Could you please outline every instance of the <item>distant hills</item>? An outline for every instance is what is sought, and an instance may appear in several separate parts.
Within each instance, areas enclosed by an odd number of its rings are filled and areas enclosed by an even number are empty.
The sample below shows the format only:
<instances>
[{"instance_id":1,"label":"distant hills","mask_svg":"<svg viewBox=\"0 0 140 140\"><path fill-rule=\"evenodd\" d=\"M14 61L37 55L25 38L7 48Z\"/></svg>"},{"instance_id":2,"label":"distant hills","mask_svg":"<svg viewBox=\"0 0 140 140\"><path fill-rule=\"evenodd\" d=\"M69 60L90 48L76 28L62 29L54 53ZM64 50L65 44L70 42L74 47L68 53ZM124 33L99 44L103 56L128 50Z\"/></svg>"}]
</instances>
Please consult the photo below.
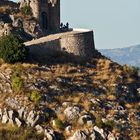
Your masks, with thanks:
<instances>
[{"instance_id":1,"label":"distant hills","mask_svg":"<svg viewBox=\"0 0 140 140\"><path fill-rule=\"evenodd\" d=\"M99 50L102 54L110 58L114 61L119 63L120 64L127 64L133 66L140 67L140 45L135 45L137 46L133 46L125 48L109 49L103 49Z\"/></svg>"}]
</instances>

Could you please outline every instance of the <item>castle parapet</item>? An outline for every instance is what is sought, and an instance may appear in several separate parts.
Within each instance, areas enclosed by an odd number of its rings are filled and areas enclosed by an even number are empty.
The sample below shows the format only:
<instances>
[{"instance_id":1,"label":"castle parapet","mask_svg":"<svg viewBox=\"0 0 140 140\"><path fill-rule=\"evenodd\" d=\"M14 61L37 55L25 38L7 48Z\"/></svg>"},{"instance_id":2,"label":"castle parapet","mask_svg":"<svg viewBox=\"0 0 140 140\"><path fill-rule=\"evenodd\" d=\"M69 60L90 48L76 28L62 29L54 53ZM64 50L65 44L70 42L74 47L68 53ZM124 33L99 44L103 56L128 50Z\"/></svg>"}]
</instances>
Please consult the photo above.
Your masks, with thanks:
<instances>
[{"instance_id":1,"label":"castle parapet","mask_svg":"<svg viewBox=\"0 0 140 140\"><path fill-rule=\"evenodd\" d=\"M49 52L49 50L61 51L62 52L67 52L74 55L84 57L90 58L93 57L95 49L94 42L94 37L93 32L92 30L80 29L70 29L72 30L67 32L51 35L27 42L25 42L25 45L30 47L29 48L32 55L37 56L47 55Z\"/></svg>"}]
</instances>

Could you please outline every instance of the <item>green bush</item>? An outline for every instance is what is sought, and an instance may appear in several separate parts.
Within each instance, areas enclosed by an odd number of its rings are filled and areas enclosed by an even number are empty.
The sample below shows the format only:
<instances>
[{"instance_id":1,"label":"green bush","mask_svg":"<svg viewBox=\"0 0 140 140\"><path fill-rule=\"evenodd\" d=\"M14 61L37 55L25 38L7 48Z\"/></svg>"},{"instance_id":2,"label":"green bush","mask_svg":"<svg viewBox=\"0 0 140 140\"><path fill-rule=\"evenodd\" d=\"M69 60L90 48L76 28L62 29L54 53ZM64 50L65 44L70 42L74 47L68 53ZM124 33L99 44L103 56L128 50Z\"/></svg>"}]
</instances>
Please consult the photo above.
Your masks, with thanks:
<instances>
[{"instance_id":1,"label":"green bush","mask_svg":"<svg viewBox=\"0 0 140 140\"><path fill-rule=\"evenodd\" d=\"M14 92L20 92L22 90L23 86L23 79L21 77L22 72L21 67L17 65L17 67L16 65L13 69L12 78L12 88Z\"/></svg>"},{"instance_id":2,"label":"green bush","mask_svg":"<svg viewBox=\"0 0 140 140\"><path fill-rule=\"evenodd\" d=\"M21 39L19 39L19 37L15 35L11 34L10 35L4 36L0 38L0 58L2 58L5 62L10 63L23 62L27 59L28 55L28 49L23 43Z\"/></svg>"},{"instance_id":3,"label":"green bush","mask_svg":"<svg viewBox=\"0 0 140 140\"><path fill-rule=\"evenodd\" d=\"M28 5L26 5L21 8L21 12L24 16L31 15L32 15L32 11L30 6Z\"/></svg>"},{"instance_id":4,"label":"green bush","mask_svg":"<svg viewBox=\"0 0 140 140\"><path fill-rule=\"evenodd\" d=\"M95 124L100 128L102 128L109 131L112 131L114 127L115 126L114 121L110 120L108 120L105 122L104 123L100 117L98 118L97 116Z\"/></svg>"},{"instance_id":5,"label":"green bush","mask_svg":"<svg viewBox=\"0 0 140 140\"><path fill-rule=\"evenodd\" d=\"M12 88L14 92L20 92L22 90L23 84L23 80L19 77L14 77L12 80Z\"/></svg>"},{"instance_id":6,"label":"green bush","mask_svg":"<svg viewBox=\"0 0 140 140\"><path fill-rule=\"evenodd\" d=\"M45 118L48 119L49 119L50 116L49 113L46 112L45 114Z\"/></svg>"},{"instance_id":7,"label":"green bush","mask_svg":"<svg viewBox=\"0 0 140 140\"><path fill-rule=\"evenodd\" d=\"M36 103L38 103L41 98L41 96L40 92L36 91L32 91L30 95L30 100Z\"/></svg>"},{"instance_id":8,"label":"green bush","mask_svg":"<svg viewBox=\"0 0 140 140\"><path fill-rule=\"evenodd\" d=\"M60 130L63 130L64 128L64 124L61 120L57 119L55 121L55 127Z\"/></svg>"}]
</instances>

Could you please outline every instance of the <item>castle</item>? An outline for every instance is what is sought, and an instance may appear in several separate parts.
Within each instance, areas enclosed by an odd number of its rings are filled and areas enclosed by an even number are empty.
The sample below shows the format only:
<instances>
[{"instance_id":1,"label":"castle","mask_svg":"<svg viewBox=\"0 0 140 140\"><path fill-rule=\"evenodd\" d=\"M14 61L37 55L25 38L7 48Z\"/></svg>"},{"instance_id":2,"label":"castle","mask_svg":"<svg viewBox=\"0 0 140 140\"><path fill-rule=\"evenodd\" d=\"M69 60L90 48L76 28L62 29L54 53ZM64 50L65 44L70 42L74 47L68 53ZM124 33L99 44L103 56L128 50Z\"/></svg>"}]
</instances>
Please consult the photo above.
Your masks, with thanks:
<instances>
[{"instance_id":1,"label":"castle","mask_svg":"<svg viewBox=\"0 0 140 140\"><path fill-rule=\"evenodd\" d=\"M28 5L31 7L34 19L35 17L39 23L42 30L48 34L53 33L59 32L60 26L60 0L21 0L20 5L20 7L22 7L27 4Z\"/></svg>"},{"instance_id":2,"label":"castle","mask_svg":"<svg viewBox=\"0 0 140 140\"><path fill-rule=\"evenodd\" d=\"M53 51L67 52L67 53L86 58L90 58L93 57L96 51L95 50L94 39L94 35L92 30L67 28L67 30L61 30L60 23L60 0L20 0L19 7L18 9L11 10L16 12L16 15L11 15L11 13L7 15L3 14L4 13L0 14L0 36L5 35L11 31L15 31L15 28L18 32L24 39L25 37L25 42L24 44L29 47L30 52L31 56L45 56L49 53ZM21 9L27 6L31 9L32 14L29 19L21 15L21 16L17 17L17 15L20 15ZM6 20L6 22L3 20L5 16L6 17L11 19L11 23ZM1 0L4 2L2 2L4 5L5 1L6 0ZM32 37L30 40L30 36ZM31 39L34 38L33 40Z\"/></svg>"}]
</instances>

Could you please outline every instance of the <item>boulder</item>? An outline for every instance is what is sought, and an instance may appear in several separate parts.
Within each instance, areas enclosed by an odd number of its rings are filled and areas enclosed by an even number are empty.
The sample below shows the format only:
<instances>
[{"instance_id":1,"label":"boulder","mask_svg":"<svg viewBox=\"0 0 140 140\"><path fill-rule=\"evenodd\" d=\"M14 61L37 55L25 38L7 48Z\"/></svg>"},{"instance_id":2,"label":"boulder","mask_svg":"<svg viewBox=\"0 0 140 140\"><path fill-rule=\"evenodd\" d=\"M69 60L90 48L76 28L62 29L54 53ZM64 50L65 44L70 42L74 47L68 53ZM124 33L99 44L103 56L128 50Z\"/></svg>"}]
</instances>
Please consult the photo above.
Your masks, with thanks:
<instances>
[{"instance_id":1,"label":"boulder","mask_svg":"<svg viewBox=\"0 0 140 140\"><path fill-rule=\"evenodd\" d=\"M87 136L86 135L83 131L79 130L75 132L73 136L68 139L69 140L87 140Z\"/></svg>"},{"instance_id":2,"label":"boulder","mask_svg":"<svg viewBox=\"0 0 140 140\"><path fill-rule=\"evenodd\" d=\"M115 136L110 132L107 138L109 139L107 140L116 140Z\"/></svg>"},{"instance_id":3,"label":"boulder","mask_svg":"<svg viewBox=\"0 0 140 140\"><path fill-rule=\"evenodd\" d=\"M66 133L71 133L72 129L72 126L70 125L66 127L65 130Z\"/></svg>"},{"instance_id":4,"label":"boulder","mask_svg":"<svg viewBox=\"0 0 140 140\"><path fill-rule=\"evenodd\" d=\"M78 123L81 125L87 124L88 126L92 126L94 124L95 120L96 119L91 116L87 114L88 115L84 115L79 118Z\"/></svg>"},{"instance_id":5,"label":"boulder","mask_svg":"<svg viewBox=\"0 0 140 140\"><path fill-rule=\"evenodd\" d=\"M91 140L96 140L96 135L94 131L93 131L90 136Z\"/></svg>"},{"instance_id":6,"label":"boulder","mask_svg":"<svg viewBox=\"0 0 140 140\"><path fill-rule=\"evenodd\" d=\"M73 107L69 107L64 110L64 113L67 118L68 121L72 121L77 119L79 116L80 112L80 108L75 106Z\"/></svg>"},{"instance_id":7,"label":"boulder","mask_svg":"<svg viewBox=\"0 0 140 140\"><path fill-rule=\"evenodd\" d=\"M100 137L104 140L106 139L106 137L104 133L104 130L99 128L100 127L94 126L94 131L98 133L99 135L100 133Z\"/></svg>"},{"instance_id":8,"label":"boulder","mask_svg":"<svg viewBox=\"0 0 140 140\"><path fill-rule=\"evenodd\" d=\"M15 99L13 98L10 98L6 99L7 106L8 105L12 108L16 108L14 109L21 108L19 106L19 102Z\"/></svg>"},{"instance_id":9,"label":"boulder","mask_svg":"<svg viewBox=\"0 0 140 140\"><path fill-rule=\"evenodd\" d=\"M22 28L23 26L23 20L20 18L19 18L15 19L15 21L13 22L13 26L16 27Z\"/></svg>"},{"instance_id":10,"label":"boulder","mask_svg":"<svg viewBox=\"0 0 140 140\"><path fill-rule=\"evenodd\" d=\"M10 119L14 120L14 112L15 111L12 110L8 111L9 120Z\"/></svg>"},{"instance_id":11,"label":"boulder","mask_svg":"<svg viewBox=\"0 0 140 140\"><path fill-rule=\"evenodd\" d=\"M27 124L32 127L34 127L37 123L39 120L40 116L35 114L37 113L36 112L32 110L33 111L30 111L28 116L27 119Z\"/></svg>"},{"instance_id":12,"label":"boulder","mask_svg":"<svg viewBox=\"0 0 140 140\"><path fill-rule=\"evenodd\" d=\"M18 112L20 118L23 118L24 116L24 114L25 108L23 107L19 109Z\"/></svg>"},{"instance_id":13,"label":"boulder","mask_svg":"<svg viewBox=\"0 0 140 140\"><path fill-rule=\"evenodd\" d=\"M47 140L56 140L56 137L54 131L51 129L45 129L44 134L47 138Z\"/></svg>"},{"instance_id":14,"label":"boulder","mask_svg":"<svg viewBox=\"0 0 140 140\"><path fill-rule=\"evenodd\" d=\"M4 124L8 122L9 120L7 112L5 111L2 117L2 123Z\"/></svg>"},{"instance_id":15,"label":"boulder","mask_svg":"<svg viewBox=\"0 0 140 140\"><path fill-rule=\"evenodd\" d=\"M22 126L22 122L17 118L15 118L15 121L18 127L21 127Z\"/></svg>"},{"instance_id":16,"label":"boulder","mask_svg":"<svg viewBox=\"0 0 140 140\"><path fill-rule=\"evenodd\" d=\"M42 126L38 125L36 125L35 128L38 134L39 133L40 135L40 133L44 133L42 132L44 131Z\"/></svg>"}]
</instances>

